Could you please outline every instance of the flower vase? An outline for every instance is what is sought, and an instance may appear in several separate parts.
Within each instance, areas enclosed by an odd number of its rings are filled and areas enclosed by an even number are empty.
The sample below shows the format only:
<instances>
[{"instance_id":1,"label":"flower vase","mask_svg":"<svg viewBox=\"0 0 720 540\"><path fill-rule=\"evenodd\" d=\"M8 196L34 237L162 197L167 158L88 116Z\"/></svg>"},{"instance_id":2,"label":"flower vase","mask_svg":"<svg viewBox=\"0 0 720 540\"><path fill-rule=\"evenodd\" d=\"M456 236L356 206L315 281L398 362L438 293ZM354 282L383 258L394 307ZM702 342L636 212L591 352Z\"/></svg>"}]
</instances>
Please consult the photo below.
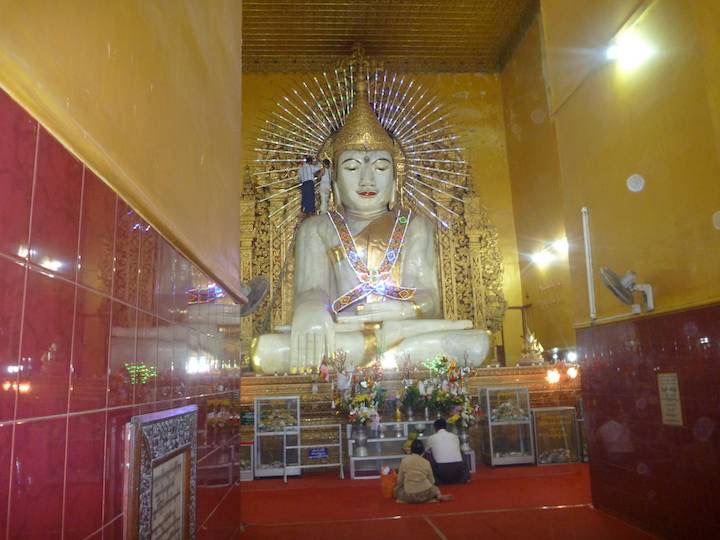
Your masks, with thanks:
<instances>
[{"instance_id":1,"label":"flower vase","mask_svg":"<svg viewBox=\"0 0 720 540\"><path fill-rule=\"evenodd\" d=\"M410 406L406 407L406 414L407 420L408 422L412 422L414 419L413 415L413 411L412 407L408 407Z\"/></svg>"},{"instance_id":2,"label":"flower vase","mask_svg":"<svg viewBox=\"0 0 720 540\"><path fill-rule=\"evenodd\" d=\"M460 448L462 452L470 453L472 450L469 443L469 433L468 429L458 426L458 436L460 440Z\"/></svg>"},{"instance_id":3,"label":"flower vase","mask_svg":"<svg viewBox=\"0 0 720 540\"><path fill-rule=\"evenodd\" d=\"M430 420L429 409L428 407L425 407L424 412L426 422Z\"/></svg>"},{"instance_id":4,"label":"flower vase","mask_svg":"<svg viewBox=\"0 0 720 540\"><path fill-rule=\"evenodd\" d=\"M360 424L355 426L354 435L355 445L353 453L355 457L366 457L368 454L367 441L368 439L367 428L364 424Z\"/></svg>"}]
</instances>

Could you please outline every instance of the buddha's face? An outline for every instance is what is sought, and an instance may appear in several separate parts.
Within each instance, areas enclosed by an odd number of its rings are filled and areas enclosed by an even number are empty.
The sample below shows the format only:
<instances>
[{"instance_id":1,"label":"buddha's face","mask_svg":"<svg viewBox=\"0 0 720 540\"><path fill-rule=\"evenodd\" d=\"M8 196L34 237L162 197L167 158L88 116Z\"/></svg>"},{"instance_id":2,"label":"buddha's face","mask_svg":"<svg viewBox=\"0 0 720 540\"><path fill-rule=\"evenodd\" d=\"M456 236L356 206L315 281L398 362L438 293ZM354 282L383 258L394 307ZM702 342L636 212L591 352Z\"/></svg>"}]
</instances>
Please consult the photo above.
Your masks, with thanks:
<instances>
[{"instance_id":1,"label":"buddha's face","mask_svg":"<svg viewBox=\"0 0 720 540\"><path fill-rule=\"evenodd\" d=\"M374 151L349 150L341 152L337 160L336 183L343 206L349 209L359 211L375 211L386 207L391 200L394 187L394 168L391 154L384 150Z\"/></svg>"}]
</instances>

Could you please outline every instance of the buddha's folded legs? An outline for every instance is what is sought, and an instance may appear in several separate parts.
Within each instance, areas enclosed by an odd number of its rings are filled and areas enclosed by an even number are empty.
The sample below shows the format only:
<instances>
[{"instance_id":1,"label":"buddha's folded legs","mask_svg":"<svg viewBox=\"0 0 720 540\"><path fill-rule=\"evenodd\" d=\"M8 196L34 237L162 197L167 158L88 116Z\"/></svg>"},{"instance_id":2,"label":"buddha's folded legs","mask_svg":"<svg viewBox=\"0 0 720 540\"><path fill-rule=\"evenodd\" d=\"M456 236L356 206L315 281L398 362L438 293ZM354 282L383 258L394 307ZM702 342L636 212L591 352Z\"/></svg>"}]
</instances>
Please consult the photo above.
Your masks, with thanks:
<instances>
[{"instance_id":1,"label":"buddha's folded legs","mask_svg":"<svg viewBox=\"0 0 720 540\"><path fill-rule=\"evenodd\" d=\"M385 360L390 363L401 358L408 358L418 364L438 354L443 354L462 361L466 358L470 365L479 366L487 355L490 344L490 337L487 331L469 328L470 321L417 320L409 321L386 322L372 330L335 333L336 346L347 354L347 366L367 365L380 354L384 354ZM259 337L254 344L252 353L254 366L257 371L267 374L280 373L296 373L315 368L320 364L323 354L313 343L307 343L306 352L296 362L290 359L290 334L266 334Z\"/></svg>"},{"instance_id":2,"label":"buddha's folded legs","mask_svg":"<svg viewBox=\"0 0 720 540\"><path fill-rule=\"evenodd\" d=\"M308 339L301 347L302 351L298 360L291 360L290 347L291 334L287 333L281 334L276 333L262 335L254 341L251 353L254 371L269 374L293 374L318 367L325 352L318 350L315 343L310 343ZM336 347L347 353L348 367L362 364L367 355L365 351L368 347L368 334L361 332L344 332L336 334L335 339Z\"/></svg>"},{"instance_id":3,"label":"buddha's folded legs","mask_svg":"<svg viewBox=\"0 0 720 540\"><path fill-rule=\"evenodd\" d=\"M431 332L409 337L403 340L395 347L386 350L385 357L389 356L396 361L402 358L408 358L416 364L440 354L456 359L462 364L466 360L469 366L479 366L487 356L490 346L490 336L487 331L477 329L457 330Z\"/></svg>"},{"instance_id":4,"label":"buddha's folded legs","mask_svg":"<svg viewBox=\"0 0 720 540\"><path fill-rule=\"evenodd\" d=\"M376 332L378 341L384 345L383 349L387 349L400 343L404 339L429 333L467 330L472 328L472 322L468 320L461 320L457 321L441 319L412 319L408 320L385 321Z\"/></svg>"}]
</instances>

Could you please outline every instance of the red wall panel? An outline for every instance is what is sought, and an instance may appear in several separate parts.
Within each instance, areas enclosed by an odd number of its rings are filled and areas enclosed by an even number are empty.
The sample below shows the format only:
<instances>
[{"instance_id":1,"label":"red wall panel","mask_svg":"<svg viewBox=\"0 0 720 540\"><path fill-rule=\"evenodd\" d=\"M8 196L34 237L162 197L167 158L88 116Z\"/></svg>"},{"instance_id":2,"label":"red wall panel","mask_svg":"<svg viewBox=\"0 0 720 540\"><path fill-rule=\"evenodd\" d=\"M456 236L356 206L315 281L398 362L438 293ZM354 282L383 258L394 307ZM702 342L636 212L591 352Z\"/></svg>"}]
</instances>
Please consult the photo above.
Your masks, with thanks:
<instances>
[{"instance_id":1,"label":"red wall panel","mask_svg":"<svg viewBox=\"0 0 720 540\"><path fill-rule=\"evenodd\" d=\"M236 344L229 345L217 325L195 313L209 312L213 306L195 306L189 319L185 291L211 280L166 242L123 201L12 100L0 90L0 538L53 538L120 537L122 530L122 463L125 424L134 415L194 403L200 407L198 442L204 446L199 455L210 455L239 440L232 433L216 447L208 446L203 423L207 400L237 398L240 377L239 358L223 357L220 351L239 350ZM187 371L190 354L212 356L232 366L200 373ZM218 488L199 487L199 528L217 500ZM141 364L152 374L143 380L131 377L132 367Z\"/></svg>"},{"instance_id":2,"label":"red wall panel","mask_svg":"<svg viewBox=\"0 0 720 540\"><path fill-rule=\"evenodd\" d=\"M720 500L717 496L720 485L720 305L655 316L578 330L578 346L583 367L583 399L588 435L593 502L597 506L662 535L675 538L720 538ZM683 419L683 426L664 425L662 421L657 377L658 373L676 373L678 379Z\"/></svg>"}]
</instances>

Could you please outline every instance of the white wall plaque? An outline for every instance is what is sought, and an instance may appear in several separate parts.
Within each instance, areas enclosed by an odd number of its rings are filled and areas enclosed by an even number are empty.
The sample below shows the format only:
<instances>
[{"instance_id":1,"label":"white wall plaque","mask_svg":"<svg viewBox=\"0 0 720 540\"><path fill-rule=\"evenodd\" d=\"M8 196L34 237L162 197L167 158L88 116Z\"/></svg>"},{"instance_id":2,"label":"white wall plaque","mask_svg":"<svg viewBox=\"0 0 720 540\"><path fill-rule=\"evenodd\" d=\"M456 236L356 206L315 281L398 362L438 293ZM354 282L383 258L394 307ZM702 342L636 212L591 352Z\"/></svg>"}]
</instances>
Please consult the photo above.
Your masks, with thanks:
<instances>
[{"instance_id":1,"label":"white wall plaque","mask_svg":"<svg viewBox=\"0 0 720 540\"><path fill-rule=\"evenodd\" d=\"M657 373L659 397L663 424L677 426L683 426L683 420L681 403L677 373Z\"/></svg>"},{"instance_id":2,"label":"white wall plaque","mask_svg":"<svg viewBox=\"0 0 720 540\"><path fill-rule=\"evenodd\" d=\"M183 537L184 512L185 500L187 453L182 452L160 464L153 467L152 480L152 540L175 540Z\"/></svg>"}]
</instances>

